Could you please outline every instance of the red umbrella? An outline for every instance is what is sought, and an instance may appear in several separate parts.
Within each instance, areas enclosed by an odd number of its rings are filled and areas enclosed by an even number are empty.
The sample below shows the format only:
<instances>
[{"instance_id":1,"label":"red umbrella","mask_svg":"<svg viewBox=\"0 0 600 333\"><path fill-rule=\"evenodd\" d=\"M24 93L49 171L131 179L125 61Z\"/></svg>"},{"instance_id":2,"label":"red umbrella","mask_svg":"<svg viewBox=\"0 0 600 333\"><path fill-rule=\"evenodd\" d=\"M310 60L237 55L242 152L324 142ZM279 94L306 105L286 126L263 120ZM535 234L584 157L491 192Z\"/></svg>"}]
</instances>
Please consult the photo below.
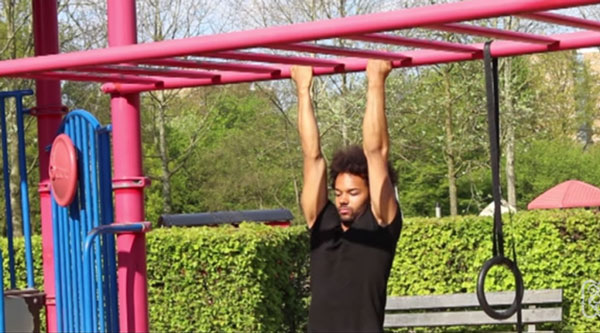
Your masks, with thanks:
<instances>
[{"instance_id":1,"label":"red umbrella","mask_svg":"<svg viewBox=\"0 0 600 333\"><path fill-rule=\"evenodd\" d=\"M600 189L594 186L578 180L568 180L553 187L543 193L530 202L527 207L529 209L543 209L564 208L587 207L593 207L600 206Z\"/></svg>"}]
</instances>

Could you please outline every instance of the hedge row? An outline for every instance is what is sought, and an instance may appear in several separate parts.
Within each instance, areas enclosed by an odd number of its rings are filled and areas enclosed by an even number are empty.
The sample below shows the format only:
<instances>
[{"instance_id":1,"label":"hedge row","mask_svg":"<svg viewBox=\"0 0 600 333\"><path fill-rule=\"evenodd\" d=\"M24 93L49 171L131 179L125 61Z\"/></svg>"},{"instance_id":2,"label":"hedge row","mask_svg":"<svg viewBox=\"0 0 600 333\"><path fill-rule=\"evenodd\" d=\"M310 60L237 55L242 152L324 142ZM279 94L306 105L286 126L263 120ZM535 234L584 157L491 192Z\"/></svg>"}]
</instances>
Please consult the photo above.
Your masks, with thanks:
<instances>
[{"instance_id":1,"label":"hedge row","mask_svg":"<svg viewBox=\"0 0 600 333\"><path fill-rule=\"evenodd\" d=\"M242 224L239 229L227 226L216 228L166 228L154 230L147 235L147 259L150 329L158 332L261 331L305 331L308 295L308 240L305 227L275 228L262 225ZM26 288L23 239L18 237L15 241L15 262L17 277L17 288ZM33 242L36 287L43 290L43 277L41 265L41 237L33 236ZM0 248L4 256L4 287L9 288L7 240L0 237Z\"/></svg>"},{"instance_id":2,"label":"hedge row","mask_svg":"<svg viewBox=\"0 0 600 333\"><path fill-rule=\"evenodd\" d=\"M512 246L516 249L518 265L522 273L526 289L563 288L563 320L561 324L547 325L542 328L558 331L600 331L600 317L590 319L583 316L581 307L582 285L586 280L600 280L600 216L598 212L579 210L563 210L559 211L532 211L518 213L511 218L504 214L505 254L512 258ZM388 295L418 295L475 292L477 278L482 264L492 256L492 218L468 217L436 219L414 218L406 220L388 286ZM486 290L514 290L514 280L508 269L494 268L489 273L486 282ZM472 331L506 329L497 327L493 328L475 327ZM454 328L446 331L463 331L467 328ZM595 312L588 308L586 313Z\"/></svg>"},{"instance_id":3,"label":"hedge row","mask_svg":"<svg viewBox=\"0 0 600 333\"><path fill-rule=\"evenodd\" d=\"M148 237L148 258L150 323L152 331L239 331L252 332L300 331L307 315L307 277L308 245L305 228L276 228L259 225L242 224L239 229L227 226L215 228L160 229L152 231Z\"/></svg>"},{"instance_id":4,"label":"hedge row","mask_svg":"<svg viewBox=\"0 0 600 333\"><path fill-rule=\"evenodd\" d=\"M226 227L210 228L158 229L148 233L148 275L151 330L156 331L305 331L308 298L308 235L304 227L275 228L258 225L242 224L240 228ZM562 288L564 292L563 322L542 327L558 331L600 331L600 318L590 319L582 315L581 294L582 284L588 280L600 280L600 215L592 210L521 212L511 219L505 214L506 253L511 254L514 242L526 289ZM467 217L435 219L411 218L406 220L388 286L388 295L417 295L474 292L478 273L482 263L491 257L492 218ZM505 269L493 269L488 276L487 288L491 290L514 290L514 281ZM20 281L24 281L22 254L16 257L20 275ZM506 329L511 327L474 327L473 331ZM39 259L36 263L36 281L41 279ZM467 328L440 328L439 331L462 331ZM37 259L40 239L36 237L34 241ZM5 252L6 240L1 240L0 245ZM16 241L17 246L22 249L22 242ZM6 255L3 267L7 267ZM594 309L586 309L589 314Z\"/></svg>"}]
</instances>

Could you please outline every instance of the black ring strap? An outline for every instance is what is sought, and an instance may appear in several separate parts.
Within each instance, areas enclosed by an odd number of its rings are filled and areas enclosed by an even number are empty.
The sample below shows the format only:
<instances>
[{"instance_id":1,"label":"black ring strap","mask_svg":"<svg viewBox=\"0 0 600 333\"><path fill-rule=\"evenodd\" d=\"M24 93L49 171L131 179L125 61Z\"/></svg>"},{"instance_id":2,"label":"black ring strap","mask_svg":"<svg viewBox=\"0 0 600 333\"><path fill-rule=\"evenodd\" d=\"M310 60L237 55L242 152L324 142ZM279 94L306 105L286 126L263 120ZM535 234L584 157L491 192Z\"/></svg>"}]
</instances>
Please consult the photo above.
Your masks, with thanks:
<instances>
[{"instance_id":1,"label":"black ring strap","mask_svg":"<svg viewBox=\"0 0 600 333\"><path fill-rule=\"evenodd\" d=\"M484 57L486 88L488 123L488 131L490 143L491 166L492 172L492 192L494 200L493 250L493 257L489 260L485 262L479 275L477 283L477 296L480 304L484 312L491 317L497 319L505 319L509 318L518 312L518 323L517 328L521 332L520 313L524 289L522 276L515 262L504 256L504 240L502 228L501 201L500 168L499 117L498 68L498 63L497 58L492 58L490 50L491 41L487 41L484 46ZM515 278L516 290L516 294L512 304L508 309L502 310L497 310L488 304L485 294L485 279L489 270L494 266L504 266L511 270Z\"/></svg>"}]
</instances>

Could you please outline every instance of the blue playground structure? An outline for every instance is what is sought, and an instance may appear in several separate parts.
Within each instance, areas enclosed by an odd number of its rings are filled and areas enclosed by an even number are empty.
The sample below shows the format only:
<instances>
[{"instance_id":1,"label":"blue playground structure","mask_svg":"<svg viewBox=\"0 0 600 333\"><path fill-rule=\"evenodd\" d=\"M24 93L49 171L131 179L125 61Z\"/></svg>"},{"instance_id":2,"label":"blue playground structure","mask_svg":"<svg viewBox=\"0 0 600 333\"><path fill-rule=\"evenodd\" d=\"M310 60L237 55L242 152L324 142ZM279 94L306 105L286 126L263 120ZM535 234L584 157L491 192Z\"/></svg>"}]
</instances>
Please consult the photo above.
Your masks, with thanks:
<instances>
[{"instance_id":1,"label":"blue playground structure","mask_svg":"<svg viewBox=\"0 0 600 333\"><path fill-rule=\"evenodd\" d=\"M88 111L74 109L65 116L57 134L67 135L76 153L76 188L72 199L67 205L60 205L52 192L52 220L56 302L58 331L119 331L117 283L117 271L114 234L126 232L142 232L149 228L148 223L114 224L112 196L110 137L111 126L102 126ZM2 138L2 150L6 227L9 287L4 291L4 266L0 271L0 332L11 331L40 331L40 312L45 302L45 294L35 289L31 235L31 227L26 165L24 116L30 111L24 107L23 98L34 93L30 90L0 92L0 127ZM26 289L18 290L15 268L15 251L13 239L13 210L11 206L10 177L6 115L8 99L14 99L15 103L17 130L21 209L25 247ZM68 172L51 165L59 178L64 178ZM4 261L0 250L0 263Z\"/></svg>"},{"instance_id":2,"label":"blue playground structure","mask_svg":"<svg viewBox=\"0 0 600 333\"><path fill-rule=\"evenodd\" d=\"M0 126L2 146L2 158L4 189L7 245L9 280L9 290L5 291L3 266L0 270L0 331L40 330L39 312L43 308L45 295L35 289L31 240L31 226L26 164L24 116L30 112L24 108L23 101L25 96L33 95L33 90L19 90L15 91L0 92ZM13 240L13 208L11 203L10 182L10 167L8 153L7 122L6 117L7 102L13 98L15 105L18 148L18 159L19 181L22 226L25 246L26 289L18 290L15 268L15 252ZM0 262L4 263L2 253L0 253Z\"/></svg>"}]
</instances>

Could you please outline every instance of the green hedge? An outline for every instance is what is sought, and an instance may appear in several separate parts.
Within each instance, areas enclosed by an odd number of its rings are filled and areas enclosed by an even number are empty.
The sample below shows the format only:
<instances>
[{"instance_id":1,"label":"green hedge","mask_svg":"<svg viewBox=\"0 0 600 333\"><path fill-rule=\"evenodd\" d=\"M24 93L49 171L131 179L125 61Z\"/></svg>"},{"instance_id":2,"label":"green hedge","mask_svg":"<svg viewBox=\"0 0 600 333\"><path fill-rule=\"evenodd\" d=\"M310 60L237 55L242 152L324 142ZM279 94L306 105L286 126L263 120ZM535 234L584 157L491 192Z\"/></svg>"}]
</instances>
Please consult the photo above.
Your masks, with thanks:
<instances>
[{"instance_id":1,"label":"green hedge","mask_svg":"<svg viewBox=\"0 0 600 333\"><path fill-rule=\"evenodd\" d=\"M167 228L154 230L148 234L147 250L150 319L151 331L305 331L308 300L308 234L305 227L275 228L252 224L242 224L240 228L227 227L211 228ZM600 215L593 211L566 210L552 211L520 212L511 219L505 214L506 253L510 254L514 240L526 289L562 288L564 292L563 323L541 327L558 331L600 331L600 318L588 319L581 314L581 284L587 280L600 280ZM492 218L467 217L438 219L410 218L406 220L388 286L388 295L417 295L474 292L479 268L491 255ZM493 269L488 276L487 285L489 290L514 290L514 282L505 269ZM36 283L41 287L40 237L33 237L36 262ZM22 240L16 240L18 269L20 285L24 284ZM6 240L1 238L0 245L5 255L3 267L7 267ZM474 327L472 331L506 329L511 327ZM467 328L446 328L439 331L462 331ZM5 269L5 285L9 279Z\"/></svg>"},{"instance_id":2,"label":"green hedge","mask_svg":"<svg viewBox=\"0 0 600 333\"><path fill-rule=\"evenodd\" d=\"M25 261L24 238L20 237L14 239L15 275L16 285L17 289L21 289L26 288L27 284ZM34 283L36 288L43 290L42 256L41 247L41 237L35 234L32 238L32 247L34 270ZM6 237L0 237L0 250L2 251L3 261L4 285L5 289L10 289L9 259L8 250L8 243Z\"/></svg>"},{"instance_id":3,"label":"green hedge","mask_svg":"<svg viewBox=\"0 0 600 333\"><path fill-rule=\"evenodd\" d=\"M16 286L17 289L25 289L27 286L27 281L25 265L25 253L24 238L20 237L14 239L15 278ZM38 235L32 235L32 248L34 272L34 287L42 291L44 289L43 284L42 258L41 245L41 237ZM3 281L5 289L10 289L9 256L8 253L8 243L7 238L0 237L0 250L2 251L3 259ZM45 311L42 311L40 316L41 324L41 330L45 332L46 328Z\"/></svg>"},{"instance_id":4,"label":"green hedge","mask_svg":"<svg viewBox=\"0 0 600 333\"><path fill-rule=\"evenodd\" d=\"M600 217L599 212L579 210L562 210L558 211L544 211L522 212L513 216L504 215L505 253L512 258L512 247L514 239L519 267L522 273L526 289L563 288L563 323L554 325L547 325L542 328L558 331L600 331L600 318L588 319L581 314L581 293L582 283L587 280L600 280ZM492 218L468 217L438 219L412 218L406 220L388 286L388 295L418 295L475 292L477 276L483 263L491 257L491 246ZM514 280L506 268L491 269L486 282L486 290L514 290ZM473 331L487 330L489 328L479 327ZM466 328L455 328L448 331L461 331Z\"/></svg>"},{"instance_id":5,"label":"green hedge","mask_svg":"<svg viewBox=\"0 0 600 333\"><path fill-rule=\"evenodd\" d=\"M213 228L161 229L152 231L148 236L148 257L150 324L153 331L260 331L265 332L305 330L302 326L307 316L307 273L308 245L306 231L304 227L276 228L259 225L242 224L240 228L226 227Z\"/></svg>"}]
</instances>

